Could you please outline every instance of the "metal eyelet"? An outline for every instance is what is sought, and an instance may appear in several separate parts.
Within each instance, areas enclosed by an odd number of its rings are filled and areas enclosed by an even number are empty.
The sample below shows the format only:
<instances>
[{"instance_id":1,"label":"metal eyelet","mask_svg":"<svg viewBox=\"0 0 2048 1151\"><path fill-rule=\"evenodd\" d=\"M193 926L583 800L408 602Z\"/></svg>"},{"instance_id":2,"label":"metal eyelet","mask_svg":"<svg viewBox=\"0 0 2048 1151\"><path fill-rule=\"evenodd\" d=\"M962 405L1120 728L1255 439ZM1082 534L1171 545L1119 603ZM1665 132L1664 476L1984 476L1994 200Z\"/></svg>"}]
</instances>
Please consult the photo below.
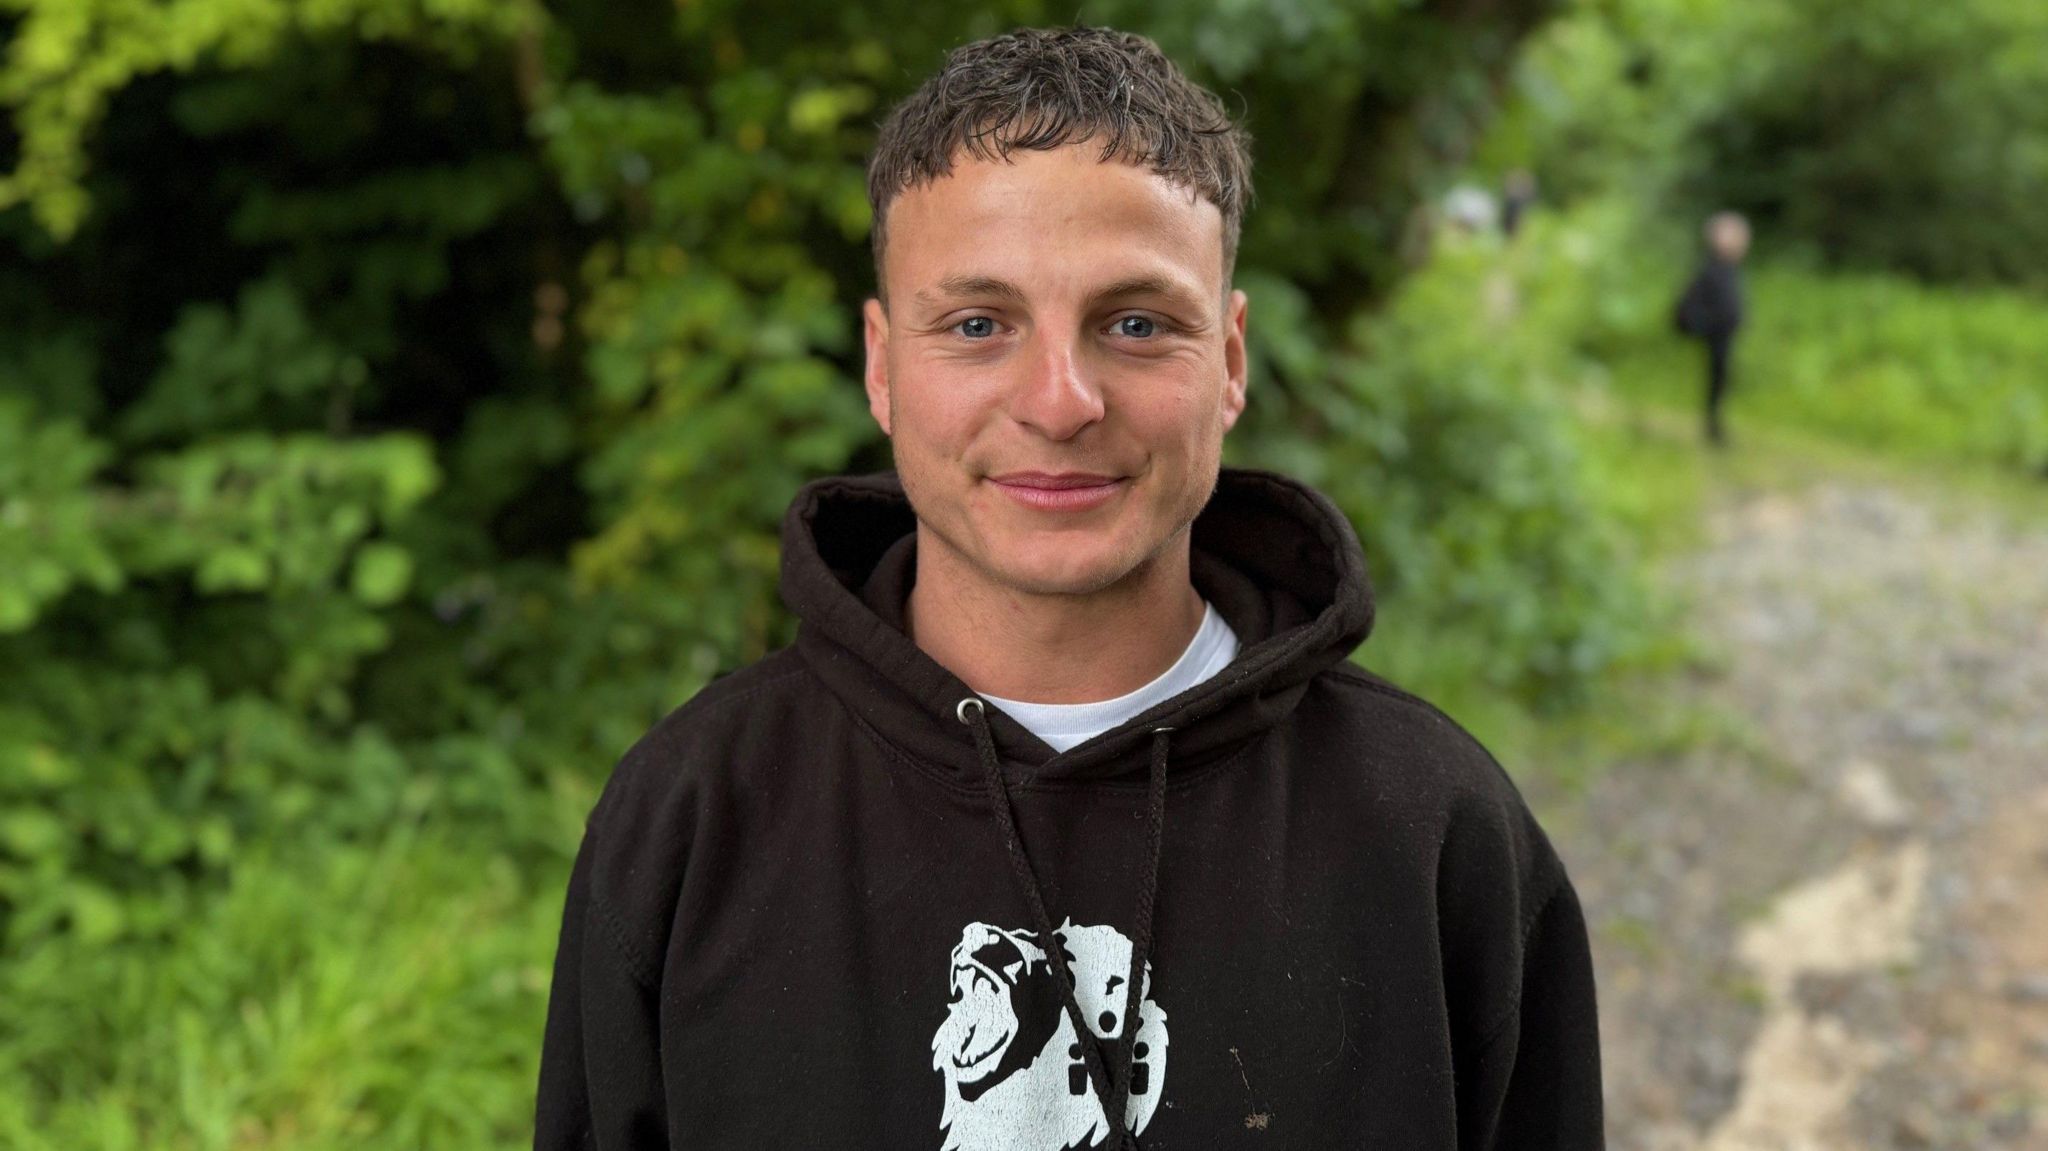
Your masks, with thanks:
<instances>
[{"instance_id":1,"label":"metal eyelet","mask_svg":"<svg viewBox=\"0 0 2048 1151\"><path fill-rule=\"evenodd\" d=\"M985 715L985 706L982 700L977 697L969 696L960 700L956 707L956 717L963 724L969 724L967 712L968 705L973 705L977 712Z\"/></svg>"}]
</instances>

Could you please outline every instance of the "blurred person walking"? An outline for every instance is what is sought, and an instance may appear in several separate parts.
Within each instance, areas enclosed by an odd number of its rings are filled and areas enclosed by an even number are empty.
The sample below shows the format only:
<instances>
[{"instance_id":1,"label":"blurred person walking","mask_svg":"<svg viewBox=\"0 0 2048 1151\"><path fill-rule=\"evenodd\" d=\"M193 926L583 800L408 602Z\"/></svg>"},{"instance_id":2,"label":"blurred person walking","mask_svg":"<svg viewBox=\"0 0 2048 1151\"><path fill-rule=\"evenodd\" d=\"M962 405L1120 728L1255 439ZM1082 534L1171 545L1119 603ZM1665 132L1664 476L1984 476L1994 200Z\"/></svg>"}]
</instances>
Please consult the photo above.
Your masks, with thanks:
<instances>
[{"instance_id":1,"label":"blurred person walking","mask_svg":"<svg viewBox=\"0 0 2048 1151\"><path fill-rule=\"evenodd\" d=\"M1537 187L1534 175L1526 169L1511 170L1505 178L1500 221L1503 235L1511 241L1517 233L1522 221L1537 201Z\"/></svg>"},{"instance_id":2,"label":"blurred person walking","mask_svg":"<svg viewBox=\"0 0 2048 1151\"><path fill-rule=\"evenodd\" d=\"M1747 220L1737 212L1721 210L1708 219L1704 229L1706 256L1677 304L1674 320L1679 332L1703 341L1707 354L1707 380L1705 426L1707 440L1716 447L1726 447L1727 440L1720 410L1731 386L1730 371L1733 342L1745 315L1739 267L1749 248L1751 233Z\"/></svg>"}]
</instances>

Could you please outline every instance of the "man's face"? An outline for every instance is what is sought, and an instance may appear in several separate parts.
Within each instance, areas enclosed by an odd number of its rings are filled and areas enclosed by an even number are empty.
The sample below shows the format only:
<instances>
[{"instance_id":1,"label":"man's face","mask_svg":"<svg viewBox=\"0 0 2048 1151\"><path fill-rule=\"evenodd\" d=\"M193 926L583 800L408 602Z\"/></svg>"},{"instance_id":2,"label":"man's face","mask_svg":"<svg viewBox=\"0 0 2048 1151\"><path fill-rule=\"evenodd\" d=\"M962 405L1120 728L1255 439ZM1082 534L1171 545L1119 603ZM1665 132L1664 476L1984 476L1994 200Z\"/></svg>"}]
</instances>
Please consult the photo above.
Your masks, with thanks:
<instances>
[{"instance_id":1,"label":"man's face","mask_svg":"<svg viewBox=\"0 0 2048 1151\"><path fill-rule=\"evenodd\" d=\"M1717 254L1726 262L1737 263L1744 258L1750 245L1750 228L1740 218L1718 217L1713 221L1711 242Z\"/></svg>"},{"instance_id":2,"label":"man's face","mask_svg":"<svg viewBox=\"0 0 2048 1151\"><path fill-rule=\"evenodd\" d=\"M995 585L1028 594L1086 594L1111 586L1177 543L1214 488L1222 439L1244 406L1246 299L1241 291L1224 292L1220 211L1141 166L1097 159L1099 143L1086 142L1049 151L1019 150L1008 163L957 159L949 176L899 195L889 207L883 272L891 300L887 313L875 299L864 306L870 412L892 440L896 465L928 545L946 548Z\"/></svg>"}]
</instances>

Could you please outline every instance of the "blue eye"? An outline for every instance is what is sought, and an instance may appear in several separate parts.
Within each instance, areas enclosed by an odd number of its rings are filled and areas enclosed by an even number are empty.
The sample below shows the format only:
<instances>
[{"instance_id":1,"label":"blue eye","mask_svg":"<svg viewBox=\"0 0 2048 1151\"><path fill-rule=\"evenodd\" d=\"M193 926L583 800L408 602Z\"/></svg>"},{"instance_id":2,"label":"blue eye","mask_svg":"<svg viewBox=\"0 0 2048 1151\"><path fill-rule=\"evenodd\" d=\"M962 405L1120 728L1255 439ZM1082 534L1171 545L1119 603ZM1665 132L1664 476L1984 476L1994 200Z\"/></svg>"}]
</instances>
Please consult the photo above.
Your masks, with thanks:
<instances>
[{"instance_id":1,"label":"blue eye","mask_svg":"<svg viewBox=\"0 0 2048 1151\"><path fill-rule=\"evenodd\" d=\"M982 339L995 335L995 324L991 317L970 317L957 324L956 328L971 339Z\"/></svg>"},{"instance_id":2,"label":"blue eye","mask_svg":"<svg viewBox=\"0 0 2048 1151\"><path fill-rule=\"evenodd\" d=\"M1154 322L1148 318L1140 316L1126 316L1117 323L1118 331L1123 335L1141 338L1152 335L1156 328Z\"/></svg>"}]
</instances>

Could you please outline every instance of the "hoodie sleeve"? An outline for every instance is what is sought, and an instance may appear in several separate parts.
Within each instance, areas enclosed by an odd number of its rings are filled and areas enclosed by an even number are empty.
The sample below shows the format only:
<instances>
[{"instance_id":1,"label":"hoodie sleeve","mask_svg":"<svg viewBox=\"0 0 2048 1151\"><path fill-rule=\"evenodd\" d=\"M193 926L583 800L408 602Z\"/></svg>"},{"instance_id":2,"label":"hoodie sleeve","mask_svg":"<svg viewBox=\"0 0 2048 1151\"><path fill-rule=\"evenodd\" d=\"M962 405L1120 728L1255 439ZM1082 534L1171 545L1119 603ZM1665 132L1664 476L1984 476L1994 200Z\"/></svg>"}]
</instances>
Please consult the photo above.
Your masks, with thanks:
<instances>
[{"instance_id":1,"label":"hoodie sleeve","mask_svg":"<svg viewBox=\"0 0 2048 1151\"><path fill-rule=\"evenodd\" d=\"M1560 870L1556 884L1531 921L1522 944L1519 991L1515 1002L1469 1060L1470 1074L1460 1073L1461 1148L1576 1151L1604 1147L1602 1088L1594 981L1586 928L1576 894Z\"/></svg>"},{"instance_id":2,"label":"hoodie sleeve","mask_svg":"<svg viewBox=\"0 0 2048 1151\"><path fill-rule=\"evenodd\" d=\"M1586 924L1564 864L1506 773L1473 741L1460 741L1468 752L1452 761L1464 787L1452 807L1438 862L1438 926L1454 1068L1459 1151L1584 1151L1603 1147L1602 1090L1594 977Z\"/></svg>"},{"instance_id":3,"label":"hoodie sleeve","mask_svg":"<svg viewBox=\"0 0 2048 1151\"><path fill-rule=\"evenodd\" d=\"M535 1151L652 1151L669 1147L658 1028L658 975L630 954L613 915L592 893L591 874L597 850L595 821L586 833L571 873L546 1019L537 1097Z\"/></svg>"}]
</instances>

